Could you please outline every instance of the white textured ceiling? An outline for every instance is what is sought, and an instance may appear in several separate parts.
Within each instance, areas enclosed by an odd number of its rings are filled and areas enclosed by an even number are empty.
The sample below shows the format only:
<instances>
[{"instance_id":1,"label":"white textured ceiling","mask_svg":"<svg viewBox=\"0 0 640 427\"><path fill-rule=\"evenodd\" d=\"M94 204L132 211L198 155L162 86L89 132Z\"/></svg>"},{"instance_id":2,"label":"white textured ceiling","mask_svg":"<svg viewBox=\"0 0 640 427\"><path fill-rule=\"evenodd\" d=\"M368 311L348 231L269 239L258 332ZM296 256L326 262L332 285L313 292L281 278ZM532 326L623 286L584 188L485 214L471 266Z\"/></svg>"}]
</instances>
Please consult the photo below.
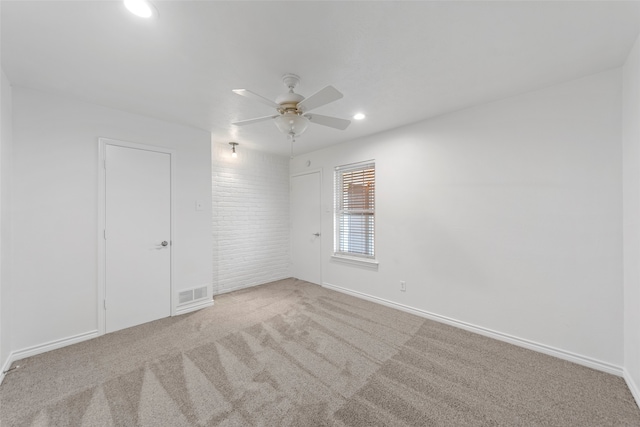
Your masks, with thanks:
<instances>
[{"instance_id":1,"label":"white textured ceiling","mask_svg":"<svg viewBox=\"0 0 640 427\"><path fill-rule=\"evenodd\" d=\"M280 80L283 73L297 73L302 81L296 91L306 96L332 83L345 97L314 112L346 118L361 110L367 114L367 120L352 123L345 132L312 124L296 143L295 153L306 152L467 107L518 94L622 65L640 29L640 2L503 2L491 1L453 2L334 2L154 1L160 18L148 22L129 14L120 1L1 1L1 66L14 86L31 87L211 131L213 142L235 141L258 150L289 154L290 144L271 122L238 128L230 122L272 114L271 108L234 94L230 90L244 87L271 99L286 91Z\"/></svg>"}]
</instances>

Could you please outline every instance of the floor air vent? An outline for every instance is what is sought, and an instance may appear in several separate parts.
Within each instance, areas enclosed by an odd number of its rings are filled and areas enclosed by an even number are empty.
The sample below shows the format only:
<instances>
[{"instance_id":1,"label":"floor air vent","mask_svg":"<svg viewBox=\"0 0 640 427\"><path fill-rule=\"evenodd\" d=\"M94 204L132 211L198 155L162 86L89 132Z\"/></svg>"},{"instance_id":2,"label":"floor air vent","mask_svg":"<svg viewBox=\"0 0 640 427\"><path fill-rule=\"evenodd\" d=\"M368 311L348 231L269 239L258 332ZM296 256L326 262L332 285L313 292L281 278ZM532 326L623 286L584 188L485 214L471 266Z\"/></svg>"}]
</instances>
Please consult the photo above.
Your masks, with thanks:
<instances>
[{"instance_id":1,"label":"floor air vent","mask_svg":"<svg viewBox=\"0 0 640 427\"><path fill-rule=\"evenodd\" d=\"M178 305L184 304L207 297L207 286L203 286L201 287L192 289L179 292L179 300Z\"/></svg>"},{"instance_id":2,"label":"floor air vent","mask_svg":"<svg viewBox=\"0 0 640 427\"><path fill-rule=\"evenodd\" d=\"M207 295L207 287L205 286L203 287L197 288L193 290L194 296L194 300L205 298Z\"/></svg>"}]
</instances>

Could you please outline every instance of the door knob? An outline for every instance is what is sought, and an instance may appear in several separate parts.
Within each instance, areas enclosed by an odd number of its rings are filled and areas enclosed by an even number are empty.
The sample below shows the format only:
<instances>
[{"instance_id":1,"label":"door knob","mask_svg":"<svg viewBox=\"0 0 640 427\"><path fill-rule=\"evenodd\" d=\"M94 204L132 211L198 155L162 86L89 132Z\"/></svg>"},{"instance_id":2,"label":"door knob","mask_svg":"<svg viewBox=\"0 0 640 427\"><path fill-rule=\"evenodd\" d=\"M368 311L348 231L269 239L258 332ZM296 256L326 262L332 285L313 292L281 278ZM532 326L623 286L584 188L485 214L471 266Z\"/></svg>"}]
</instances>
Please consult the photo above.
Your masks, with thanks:
<instances>
[{"instance_id":1,"label":"door knob","mask_svg":"<svg viewBox=\"0 0 640 427\"><path fill-rule=\"evenodd\" d=\"M318 237L320 236L320 233L318 232L312 234L315 236Z\"/></svg>"},{"instance_id":2,"label":"door knob","mask_svg":"<svg viewBox=\"0 0 640 427\"><path fill-rule=\"evenodd\" d=\"M162 247L163 245L163 247L168 245L168 242L167 241L163 241L161 244Z\"/></svg>"}]
</instances>

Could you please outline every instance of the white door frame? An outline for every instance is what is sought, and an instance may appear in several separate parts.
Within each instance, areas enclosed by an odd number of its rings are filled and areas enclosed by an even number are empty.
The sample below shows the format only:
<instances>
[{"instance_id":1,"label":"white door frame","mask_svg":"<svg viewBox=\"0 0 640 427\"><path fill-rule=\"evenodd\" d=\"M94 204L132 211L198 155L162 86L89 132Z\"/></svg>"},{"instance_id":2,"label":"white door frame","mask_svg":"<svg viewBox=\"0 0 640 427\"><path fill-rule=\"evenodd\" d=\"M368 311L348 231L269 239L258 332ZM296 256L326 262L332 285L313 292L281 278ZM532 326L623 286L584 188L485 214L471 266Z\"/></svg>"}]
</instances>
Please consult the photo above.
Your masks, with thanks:
<instances>
[{"instance_id":1,"label":"white door frame","mask_svg":"<svg viewBox=\"0 0 640 427\"><path fill-rule=\"evenodd\" d=\"M106 222L105 212L106 206L105 200L106 196L106 170L105 166L106 154L106 146L109 145L168 154L170 159L170 243L169 247L170 253L170 315L175 316L175 310L173 284L173 275L174 269L173 265L174 221L174 200L176 196L174 185L174 176L175 150L154 146L106 138L98 138L98 228L97 232L98 244L97 316L98 334L103 336L106 331L106 313L105 306L106 284L106 270L105 266L106 246L105 234Z\"/></svg>"},{"instance_id":2,"label":"white door frame","mask_svg":"<svg viewBox=\"0 0 640 427\"><path fill-rule=\"evenodd\" d=\"M323 224L323 168L317 168L295 173L290 175L290 192L291 194L293 183L293 179L296 177L318 173L319 175L320 186L319 190L320 192L319 196L320 200L320 230L321 236L325 236ZM324 269L322 261L322 255L324 251L326 243L326 239L321 239L320 242L321 249L320 250L320 258L318 261L320 264L320 282L321 287L324 283L323 281L324 275ZM290 239L290 254L293 254L293 239ZM330 243L333 244L333 237ZM291 204L290 207L291 210Z\"/></svg>"}]
</instances>

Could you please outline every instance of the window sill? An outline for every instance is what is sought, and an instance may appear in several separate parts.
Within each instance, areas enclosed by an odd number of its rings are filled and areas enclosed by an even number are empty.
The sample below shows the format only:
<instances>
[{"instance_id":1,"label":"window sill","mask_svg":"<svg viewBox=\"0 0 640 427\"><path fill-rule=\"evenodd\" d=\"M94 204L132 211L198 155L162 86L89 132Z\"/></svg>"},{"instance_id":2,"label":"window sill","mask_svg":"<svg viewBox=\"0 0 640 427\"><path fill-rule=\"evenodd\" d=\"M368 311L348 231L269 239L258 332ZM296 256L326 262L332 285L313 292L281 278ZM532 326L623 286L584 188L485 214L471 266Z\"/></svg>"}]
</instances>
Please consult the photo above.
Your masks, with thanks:
<instances>
[{"instance_id":1,"label":"window sill","mask_svg":"<svg viewBox=\"0 0 640 427\"><path fill-rule=\"evenodd\" d=\"M331 258L332 261L349 265L353 265L377 271L379 263L376 260L363 258L351 257L340 255L332 255Z\"/></svg>"}]
</instances>

